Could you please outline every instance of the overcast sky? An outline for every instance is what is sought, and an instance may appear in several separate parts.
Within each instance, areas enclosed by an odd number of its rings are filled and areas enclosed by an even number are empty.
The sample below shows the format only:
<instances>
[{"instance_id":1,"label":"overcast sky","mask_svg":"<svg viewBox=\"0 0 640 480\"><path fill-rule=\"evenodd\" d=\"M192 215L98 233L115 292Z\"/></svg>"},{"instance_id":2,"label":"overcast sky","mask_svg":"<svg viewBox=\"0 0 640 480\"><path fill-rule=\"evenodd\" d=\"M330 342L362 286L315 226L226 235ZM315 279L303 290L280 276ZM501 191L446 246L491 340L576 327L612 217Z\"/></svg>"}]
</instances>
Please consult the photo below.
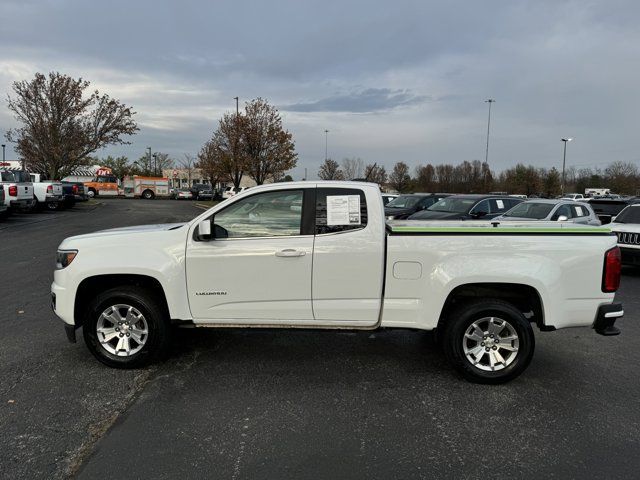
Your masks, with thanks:
<instances>
[{"instance_id":1,"label":"overcast sky","mask_svg":"<svg viewBox=\"0 0 640 480\"><path fill-rule=\"evenodd\" d=\"M390 167L400 159L411 165L484 159L487 122L487 98L493 98L489 162L496 171L523 162L547 168L562 163L562 136L575 137L567 152L568 165L603 166L613 160L640 162L640 4L635 1L410 1L232 1L188 0L174 1L0 0L0 131L16 126L5 104L13 81L32 78L35 72L58 71L87 79L94 87L134 107L140 130L129 145L109 147L98 154L126 155L137 160L148 146L176 157L186 153L195 154L210 136L221 114L235 109L235 95L243 102L261 95L281 110L285 127L293 133L299 157L296 180L307 166L313 179L325 155L325 129L329 129L328 154L336 159L355 156ZM16 157L9 143L6 157Z\"/></svg>"}]
</instances>

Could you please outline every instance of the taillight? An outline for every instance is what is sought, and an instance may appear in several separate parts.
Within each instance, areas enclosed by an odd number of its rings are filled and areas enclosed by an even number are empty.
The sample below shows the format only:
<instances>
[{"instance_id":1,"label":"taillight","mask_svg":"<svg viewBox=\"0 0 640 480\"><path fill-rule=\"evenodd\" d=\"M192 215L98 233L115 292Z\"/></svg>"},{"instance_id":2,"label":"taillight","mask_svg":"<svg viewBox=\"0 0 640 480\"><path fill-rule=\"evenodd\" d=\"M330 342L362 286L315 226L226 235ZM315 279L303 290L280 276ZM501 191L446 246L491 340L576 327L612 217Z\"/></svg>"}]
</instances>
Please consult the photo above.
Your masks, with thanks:
<instances>
[{"instance_id":1,"label":"taillight","mask_svg":"<svg viewBox=\"0 0 640 480\"><path fill-rule=\"evenodd\" d=\"M17 196L18 194L18 187L15 185L11 185L8 190L9 196Z\"/></svg>"},{"instance_id":2,"label":"taillight","mask_svg":"<svg viewBox=\"0 0 640 480\"><path fill-rule=\"evenodd\" d=\"M620 285L621 269L621 253L619 247L616 246L605 253L603 277L602 282L602 291L609 293L617 291Z\"/></svg>"},{"instance_id":3,"label":"taillight","mask_svg":"<svg viewBox=\"0 0 640 480\"><path fill-rule=\"evenodd\" d=\"M46 191L46 193L52 193L53 191L53 187L52 185L48 185Z\"/></svg>"},{"instance_id":4,"label":"taillight","mask_svg":"<svg viewBox=\"0 0 640 480\"><path fill-rule=\"evenodd\" d=\"M72 188L72 192L73 194L77 194L78 192L78 187L77 185L73 185Z\"/></svg>"}]
</instances>

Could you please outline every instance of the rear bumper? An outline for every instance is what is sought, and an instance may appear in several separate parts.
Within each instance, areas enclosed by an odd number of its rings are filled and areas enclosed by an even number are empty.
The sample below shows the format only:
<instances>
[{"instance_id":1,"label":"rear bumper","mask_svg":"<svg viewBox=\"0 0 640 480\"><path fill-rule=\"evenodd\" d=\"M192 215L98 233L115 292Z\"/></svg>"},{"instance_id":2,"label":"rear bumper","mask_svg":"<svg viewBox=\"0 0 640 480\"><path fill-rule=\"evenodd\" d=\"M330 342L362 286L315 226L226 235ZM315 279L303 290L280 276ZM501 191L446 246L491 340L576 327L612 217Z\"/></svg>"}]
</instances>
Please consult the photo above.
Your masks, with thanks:
<instances>
[{"instance_id":1,"label":"rear bumper","mask_svg":"<svg viewBox=\"0 0 640 480\"><path fill-rule=\"evenodd\" d=\"M599 307L593 327L599 335L610 336L621 334L620 330L614 326L616 320L623 317L624 313L623 307L621 303L611 303L613 304L602 305Z\"/></svg>"},{"instance_id":2,"label":"rear bumper","mask_svg":"<svg viewBox=\"0 0 640 480\"><path fill-rule=\"evenodd\" d=\"M622 263L626 265L633 265L640 266L640 248L632 248L624 247L619 245L621 250L622 258Z\"/></svg>"},{"instance_id":3,"label":"rear bumper","mask_svg":"<svg viewBox=\"0 0 640 480\"><path fill-rule=\"evenodd\" d=\"M17 200L11 200L9 205L13 208L28 208L33 206L35 202L35 199L21 199Z\"/></svg>"},{"instance_id":4,"label":"rear bumper","mask_svg":"<svg viewBox=\"0 0 640 480\"><path fill-rule=\"evenodd\" d=\"M65 198L61 195L46 195L45 198L45 202L48 203L57 203L63 201L63 198Z\"/></svg>"}]
</instances>

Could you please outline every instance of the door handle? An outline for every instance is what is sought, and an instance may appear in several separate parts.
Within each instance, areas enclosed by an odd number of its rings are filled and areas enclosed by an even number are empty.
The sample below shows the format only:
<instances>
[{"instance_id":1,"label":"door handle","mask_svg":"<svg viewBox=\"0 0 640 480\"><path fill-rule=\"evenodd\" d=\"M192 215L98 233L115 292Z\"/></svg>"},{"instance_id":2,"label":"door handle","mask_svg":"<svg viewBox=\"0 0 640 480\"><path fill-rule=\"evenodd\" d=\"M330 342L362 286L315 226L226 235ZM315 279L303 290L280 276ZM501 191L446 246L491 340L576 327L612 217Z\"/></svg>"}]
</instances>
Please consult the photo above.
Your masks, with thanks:
<instances>
[{"instance_id":1,"label":"door handle","mask_svg":"<svg viewBox=\"0 0 640 480\"><path fill-rule=\"evenodd\" d=\"M292 249L286 249L279 251L275 252L275 255L279 257L298 257L305 256L306 252L304 251Z\"/></svg>"}]
</instances>

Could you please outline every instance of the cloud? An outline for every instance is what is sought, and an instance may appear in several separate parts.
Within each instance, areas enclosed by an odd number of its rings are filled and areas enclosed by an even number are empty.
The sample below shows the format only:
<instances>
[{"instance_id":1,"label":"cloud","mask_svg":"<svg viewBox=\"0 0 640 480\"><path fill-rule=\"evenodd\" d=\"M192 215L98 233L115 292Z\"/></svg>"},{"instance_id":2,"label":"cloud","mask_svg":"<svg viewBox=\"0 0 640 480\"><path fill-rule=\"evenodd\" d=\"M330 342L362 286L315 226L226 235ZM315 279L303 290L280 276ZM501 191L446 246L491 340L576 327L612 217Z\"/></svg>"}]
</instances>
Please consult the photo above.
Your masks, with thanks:
<instances>
[{"instance_id":1,"label":"cloud","mask_svg":"<svg viewBox=\"0 0 640 480\"><path fill-rule=\"evenodd\" d=\"M396 108L410 106L426 102L431 97L415 94L408 90L402 89L393 90L388 88L369 88L363 90L342 94L333 95L313 102L304 102L282 106L281 109L285 111L300 112L338 112L361 113L370 113L390 110Z\"/></svg>"}]
</instances>

